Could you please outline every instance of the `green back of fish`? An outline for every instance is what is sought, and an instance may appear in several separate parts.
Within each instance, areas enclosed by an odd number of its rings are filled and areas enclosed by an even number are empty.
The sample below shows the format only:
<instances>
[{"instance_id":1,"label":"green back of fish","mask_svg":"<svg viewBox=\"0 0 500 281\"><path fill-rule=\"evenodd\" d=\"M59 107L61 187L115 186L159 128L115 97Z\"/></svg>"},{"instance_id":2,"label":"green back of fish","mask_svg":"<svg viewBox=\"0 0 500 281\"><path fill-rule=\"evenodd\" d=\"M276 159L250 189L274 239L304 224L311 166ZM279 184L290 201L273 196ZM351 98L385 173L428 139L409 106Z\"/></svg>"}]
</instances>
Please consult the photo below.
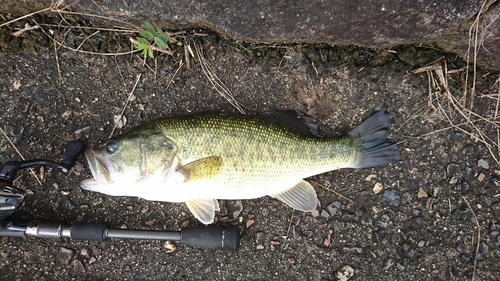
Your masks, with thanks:
<instances>
[{"instance_id":1,"label":"green back of fish","mask_svg":"<svg viewBox=\"0 0 500 281\"><path fill-rule=\"evenodd\" d=\"M158 120L153 123L158 128L177 146L177 152L181 164L185 165L200 159L213 156L219 156L222 160L223 166L216 178L218 184L231 189L245 188L249 186L267 188L278 188L291 187L303 178L335 169L354 165L359 150L354 137L348 136L337 138L322 139L311 134L307 136L290 126L286 126L282 121L274 121L271 116L261 115L248 116L243 115L197 114L183 117Z\"/></svg>"}]
</instances>

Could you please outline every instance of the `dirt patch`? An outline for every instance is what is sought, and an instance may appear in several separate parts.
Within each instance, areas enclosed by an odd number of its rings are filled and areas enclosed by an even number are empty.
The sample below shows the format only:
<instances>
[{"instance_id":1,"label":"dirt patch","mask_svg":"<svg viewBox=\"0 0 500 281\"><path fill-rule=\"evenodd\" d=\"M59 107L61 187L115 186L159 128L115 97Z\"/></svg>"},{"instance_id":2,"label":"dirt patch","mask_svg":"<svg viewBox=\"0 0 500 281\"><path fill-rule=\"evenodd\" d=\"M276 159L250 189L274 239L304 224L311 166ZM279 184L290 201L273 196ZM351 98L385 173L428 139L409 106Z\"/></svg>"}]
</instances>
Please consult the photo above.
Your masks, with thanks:
<instances>
[{"instance_id":1,"label":"dirt patch","mask_svg":"<svg viewBox=\"0 0 500 281\"><path fill-rule=\"evenodd\" d=\"M0 100L2 107L1 126L26 159L45 157L57 160L67 142L78 138L90 146L109 137L132 89L134 94L127 104L121 128L114 129L116 134L153 119L199 111L237 112L236 108L218 93L201 68L199 58L189 55L190 69L186 64L184 46L199 45L212 69L247 113L287 109L302 110L319 121L322 135L339 135L354 127L376 110L387 106L394 123L391 137L398 141L402 157L399 162L381 168L335 171L311 178L322 206L314 213L302 214L269 197L243 201L243 211L233 218L234 202L222 202L224 207L218 216L220 223L241 225L243 235L240 249L236 253L196 249L178 245L173 253L162 242L109 240L105 242L49 241L38 239L2 238L0 269L2 276L16 280L115 280L335 280L348 266L355 270L353 280L464 280L474 276L479 280L492 280L499 276L500 241L498 219L500 184L498 166L486 145L480 142L472 129L465 126L472 136L456 128L445 129L450 123L439 111L437 101L446 107L446 98L432 87L430 96L427 73L409 74L413 70L442 58L449 69L463 69L449 77L453 95L460 99L465 72L463 61L432 46L406 46L383 50L317 45L274 46L243 44L227 41L205 31L189 31L178 36L180 44L173 44L174 56L157 55L155 60L148 59L145 66L139 55L103 56L56 47L39 28L19 38L11 38L9 29L2 28L2 51L0 55ZM14 183L29 192L24 206L14 217L52 220L105 222L114 227L172 230L199 224L190 214L185 205L150 201L81 191L77 184L90 175L84 159L78 159L78 168L67 178L52 170L34 171L43 176L42 186L26 171ZM73 48L95 52L126 52L131 50L127 33L101 31L90 37L95 32L77 28L56 30L61 18L39 18L40 27ZM488 117L495 116L498 74L479 69L474 109ZM6 138L1 136L0 160L20 159ZM496 127L491 123L477 122L478 126L492 138L496 138ZM454 112L449 116L455 124L464 123L463 116ZM33 21L15 23L21 28Z\"/></svg>"}]
</instances>

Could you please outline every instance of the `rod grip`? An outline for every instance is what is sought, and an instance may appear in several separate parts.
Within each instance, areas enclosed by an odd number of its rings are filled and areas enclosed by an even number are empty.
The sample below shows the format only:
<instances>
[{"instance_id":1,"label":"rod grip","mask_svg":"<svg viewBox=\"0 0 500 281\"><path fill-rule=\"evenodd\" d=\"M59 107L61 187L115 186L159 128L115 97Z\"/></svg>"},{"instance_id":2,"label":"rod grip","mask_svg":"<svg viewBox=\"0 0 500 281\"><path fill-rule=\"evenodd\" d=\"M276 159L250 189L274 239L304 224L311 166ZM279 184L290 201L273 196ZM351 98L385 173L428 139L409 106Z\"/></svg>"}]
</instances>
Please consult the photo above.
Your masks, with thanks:
<instances>
[{"instance_id":1,"label":"rod grip","mask_svg":"<svg viewBox=\"0 0 500 281\"><path fill-rule=\"evenodd\" d=\"M106 232L108 225L104 223L79 222L78 222L71 225L70 230L70 238L74 240L83 240L98 241L102 241L106 240Z\"/></svg>"},{"instance_id":2,"label":"rod grip","mask_svg":"<svg viewBox=\"0 0 500 281\"><path fill-rule=\"evenodd\" d=\"M231 226L221 227L213 225L205 226L184 229L181 232L181 238L180 242L185 245L193 247L203 248L210 249L218 249L231 251L235 251L238 249L240 240L240 231L238 226Z\"/></svg>"}]
</instances>

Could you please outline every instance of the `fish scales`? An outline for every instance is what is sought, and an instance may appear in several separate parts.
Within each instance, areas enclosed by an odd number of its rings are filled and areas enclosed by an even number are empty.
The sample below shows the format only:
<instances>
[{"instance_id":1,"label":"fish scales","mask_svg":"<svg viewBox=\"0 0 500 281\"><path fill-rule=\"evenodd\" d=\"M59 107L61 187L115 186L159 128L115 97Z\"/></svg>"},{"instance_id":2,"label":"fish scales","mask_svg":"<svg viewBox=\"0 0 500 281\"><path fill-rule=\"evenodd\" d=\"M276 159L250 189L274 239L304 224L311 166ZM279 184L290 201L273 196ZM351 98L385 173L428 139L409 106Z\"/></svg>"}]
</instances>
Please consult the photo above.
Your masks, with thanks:
<instances>
[{"instance_id":1,"label":"fish scales","mask_svg":"<svg viewBox=\"0 0 500 281\"><path fill-rule=\"evenodd\" d=\"M156 121L155 125L175 143L179 145L178 156L181 164L189 163L199 159L211 156L220 156L223 160L223 169L215 181L219 184L229 189L262 188L271 188L290 182L296 182L305 177L348 166L354 164L359 147L355 146L353 137L348 136L336 138L305 137L267 119L260 116L230 115L200 115L190 118L172 118Z\"/></svg>"}]
</instances>

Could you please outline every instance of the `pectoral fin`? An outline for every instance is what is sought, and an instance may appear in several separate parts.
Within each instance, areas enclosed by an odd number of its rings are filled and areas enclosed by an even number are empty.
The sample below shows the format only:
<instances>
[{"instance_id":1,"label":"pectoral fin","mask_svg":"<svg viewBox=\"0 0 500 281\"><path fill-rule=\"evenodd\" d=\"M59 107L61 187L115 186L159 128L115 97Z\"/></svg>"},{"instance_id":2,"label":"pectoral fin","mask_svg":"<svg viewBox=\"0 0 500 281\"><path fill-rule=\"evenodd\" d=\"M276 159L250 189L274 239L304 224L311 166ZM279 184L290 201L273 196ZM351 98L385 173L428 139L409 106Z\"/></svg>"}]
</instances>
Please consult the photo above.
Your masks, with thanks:
<instances>
[{"instance_id":1,"label":"pectoral fin","mask_svg":"<svg viewBox=\"0 0 500 281\"><path fill-rule=\"evenodd\" d=\"M204 224L209 224L213 223L215 215L215 211L220 211L219 205L217 200L213 199L194 199L186 202L186 204L189 209L198 220Z\"/></svg>"},{"instance_id":2,"label":"pectoral fin","mask_svg":"<svg viewBox=\"0 0 500 281\"><path fill-rule=\"evenodd\" d=\"M194 161L185 165L178 169L185 177L186 181L210 179L219 174L222 168L223 162L221 157L215 156L211 156Z\"/></svg>"},{"instance_id":3,"label":"pectoral fin","mask_svg":"<svg viewBox=\"0 0 500 281\"><path fill-rule=\"evenodd\" d=\"M269 195L285 203L291 207L297 210L309 212L315 210L317 206L317 195L314 189L307 181L301 180L300 182L291 188L283 192L277 194Z\"/></svg>"}]
</instances>

